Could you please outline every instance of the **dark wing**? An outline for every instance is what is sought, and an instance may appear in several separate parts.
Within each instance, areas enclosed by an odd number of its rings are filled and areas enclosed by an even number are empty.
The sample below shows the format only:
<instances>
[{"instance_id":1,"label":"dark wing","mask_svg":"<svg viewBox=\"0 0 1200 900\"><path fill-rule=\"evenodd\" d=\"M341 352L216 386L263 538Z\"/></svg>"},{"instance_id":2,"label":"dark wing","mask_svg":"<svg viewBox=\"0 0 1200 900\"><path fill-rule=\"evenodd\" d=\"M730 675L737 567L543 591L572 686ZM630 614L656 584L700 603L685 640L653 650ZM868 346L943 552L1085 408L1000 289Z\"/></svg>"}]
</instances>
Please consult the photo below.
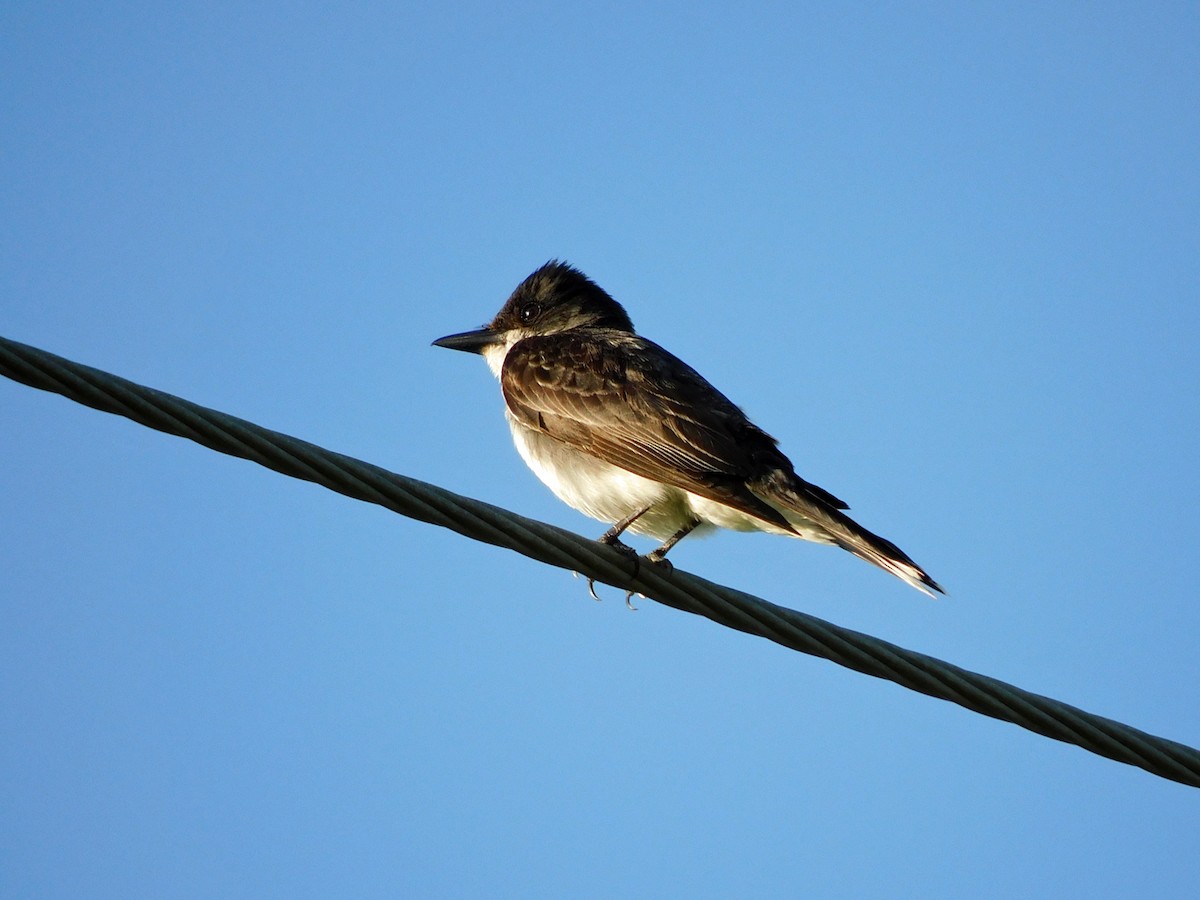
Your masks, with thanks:
<instances>
[{"instance_id":1,"label":"dark wing","mask_svg":"<svg viewBox=\"0 0 1200 900\"><path fill-rule=\"evenodd\" d=\"M501 373L501 386L510 412L521 424L641 476L680 488L791 530L785 518L746 487L772 474L784 474L799 489L826 506L841 502L795 477L790 463L776 447L774 439L751 423L739 409L691 368L655 344L625 332L580 330L523 339L510 350Z\"/></svg>"}]
</instances>

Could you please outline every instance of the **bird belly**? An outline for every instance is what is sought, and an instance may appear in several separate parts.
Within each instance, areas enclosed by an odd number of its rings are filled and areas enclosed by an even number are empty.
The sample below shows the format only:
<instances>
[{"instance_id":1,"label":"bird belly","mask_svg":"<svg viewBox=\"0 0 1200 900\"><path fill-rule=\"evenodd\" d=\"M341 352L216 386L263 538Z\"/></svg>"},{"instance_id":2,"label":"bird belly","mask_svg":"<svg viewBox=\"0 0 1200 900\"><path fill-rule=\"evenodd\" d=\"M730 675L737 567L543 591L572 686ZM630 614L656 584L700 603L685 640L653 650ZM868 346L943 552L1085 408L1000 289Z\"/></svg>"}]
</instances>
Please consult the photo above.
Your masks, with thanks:
<instances>
[{"instance_id":1,"label":"bird belly","mask_svg":"<svg viewBox=\"0 0 1200 900\"><path fill-rule=\"evenodd\" d=\"M693 494L688 494L689 505L696 517L715 526L731 530L746 532L756 531L798 538L819 543L830 544L835 541L825 528L766 496L757 495L782 514L792 526L791 532L771 522L764 520L722 503Z\"/></svg>"},{"instance_id":2,"label":"bird belly","mask_svg":"<svg viewBox=\"0 0 1200 900\"><path fill-rule=\"evenodd\" d=\"M788 534L789 532L772 523L763 520L723 503L694 494L687 493L688 504L696 518L718 527L741 532L751 532L758 531L776 534Z\"/></svg>"},{"instance_id":3,"label":"bird belly","mask_svg":"<svg viewBox=\"0 0 1200 900\"><path fill-rule=\"evenodd\" d=\"M677 488L645 478L585 453L519 423L510 416L509 423L517 450L530 469L559 499L586 515L612 525L639 509L648 510L629 526L630 531L664 541L694 519L688 500L691 495Z\"/></svg>"}]
</instances>

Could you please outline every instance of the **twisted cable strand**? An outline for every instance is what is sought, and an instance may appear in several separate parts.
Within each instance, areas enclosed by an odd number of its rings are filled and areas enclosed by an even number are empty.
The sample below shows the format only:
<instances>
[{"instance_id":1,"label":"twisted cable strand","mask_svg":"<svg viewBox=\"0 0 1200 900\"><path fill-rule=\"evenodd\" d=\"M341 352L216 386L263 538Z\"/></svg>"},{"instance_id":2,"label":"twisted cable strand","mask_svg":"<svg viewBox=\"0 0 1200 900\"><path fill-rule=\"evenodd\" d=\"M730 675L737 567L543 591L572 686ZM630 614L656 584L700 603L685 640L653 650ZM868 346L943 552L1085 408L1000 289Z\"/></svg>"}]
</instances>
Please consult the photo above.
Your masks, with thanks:
<instances>
[{"instance_id":1,"label":"twisted cable strand","mask_svg":"<svg viewBox=\"0 0 1200 900\"><path fill-rule=\"evenodd\" d=\"M271 469L414 518L643 595L678 610L701 615L723 625L959 705L1183 784L1200 787L1200 751L939 660L676 570L665 575L658 567L643 565L633 574L629 560L612 548L564 530L375 466L0 336L0 374L30 386L60 394L78 402L193 441L216 451L244 458Z\"/></svg>"}]
</instances>

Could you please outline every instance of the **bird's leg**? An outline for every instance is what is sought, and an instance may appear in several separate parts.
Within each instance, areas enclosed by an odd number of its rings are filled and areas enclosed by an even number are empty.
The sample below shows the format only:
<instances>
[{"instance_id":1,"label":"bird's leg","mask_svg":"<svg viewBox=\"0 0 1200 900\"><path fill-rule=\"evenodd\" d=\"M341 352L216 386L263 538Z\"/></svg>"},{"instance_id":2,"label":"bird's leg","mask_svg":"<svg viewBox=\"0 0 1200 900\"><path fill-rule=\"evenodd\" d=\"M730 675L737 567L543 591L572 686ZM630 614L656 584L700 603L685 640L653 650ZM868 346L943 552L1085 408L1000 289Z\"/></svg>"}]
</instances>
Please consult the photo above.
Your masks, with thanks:
<instances>
[{"instance_id":1,"label":"bird's leg","mask_svg":"<svg viewBox=\"0 0 1200 900\"><path fill-rule=\"evenodd\" d=\"M632 559L634 563L633 577L636 577L640 568L640 558L635 550L619 540L622 533L628 528L641 516L651 508L648 506L631 513L616 523L597 540L618 550ZM600 600L594 589L594 579L588 577L588 590L593 599ZM629 595L627 595L627 606L629 601Z\"/></svg>"},{"instance_id":2,"label":"bird's leg","mask_svg":"<svg viewBox=\"0 0 1200 900\"><path fill-rule=\"evenodd\" d=\"M687 524L666 540L664 544L647 555L647 559L652 562L666 567L667 572L672 571L673 565L664 556L680 541L694 530L700 523L700 519L694 519Z\"/></svg>"},{"instance_id":3,"label":"bird's leg","mask_svg":"<svg viewBox=\"0 0 1200 900\"><path fill-rule=\"evenodd\" d=\"M601 542L616 547L626 547L619 540L620 535L634 523L639 518L651 508L647 506L626 516L615 524L598 539Z\"/></svg>"}]
</instances>

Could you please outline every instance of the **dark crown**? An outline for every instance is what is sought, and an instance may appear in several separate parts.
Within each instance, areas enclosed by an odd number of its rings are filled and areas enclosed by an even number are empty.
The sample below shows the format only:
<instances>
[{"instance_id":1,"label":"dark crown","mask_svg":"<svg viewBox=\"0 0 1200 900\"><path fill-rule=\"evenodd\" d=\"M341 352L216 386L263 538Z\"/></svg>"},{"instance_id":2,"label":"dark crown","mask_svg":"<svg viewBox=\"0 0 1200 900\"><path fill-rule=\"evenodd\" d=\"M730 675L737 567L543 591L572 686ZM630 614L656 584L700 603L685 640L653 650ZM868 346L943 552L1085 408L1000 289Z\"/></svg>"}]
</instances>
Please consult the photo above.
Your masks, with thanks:
<instances>
[{"instance_id":1,"label":"dark crown","mask_svg":"<svg viewBox=\"0 0 1200 900\"><path fill-rule=\"evenodd\" d=\"M551 333L577 328L601 328L633 332L632 322L621 305L577 268L556 260L551 260L532 273L518 286L489 327L497 332L517 328L528 328L540 333Z\"/></svg>"}]
</instances>

